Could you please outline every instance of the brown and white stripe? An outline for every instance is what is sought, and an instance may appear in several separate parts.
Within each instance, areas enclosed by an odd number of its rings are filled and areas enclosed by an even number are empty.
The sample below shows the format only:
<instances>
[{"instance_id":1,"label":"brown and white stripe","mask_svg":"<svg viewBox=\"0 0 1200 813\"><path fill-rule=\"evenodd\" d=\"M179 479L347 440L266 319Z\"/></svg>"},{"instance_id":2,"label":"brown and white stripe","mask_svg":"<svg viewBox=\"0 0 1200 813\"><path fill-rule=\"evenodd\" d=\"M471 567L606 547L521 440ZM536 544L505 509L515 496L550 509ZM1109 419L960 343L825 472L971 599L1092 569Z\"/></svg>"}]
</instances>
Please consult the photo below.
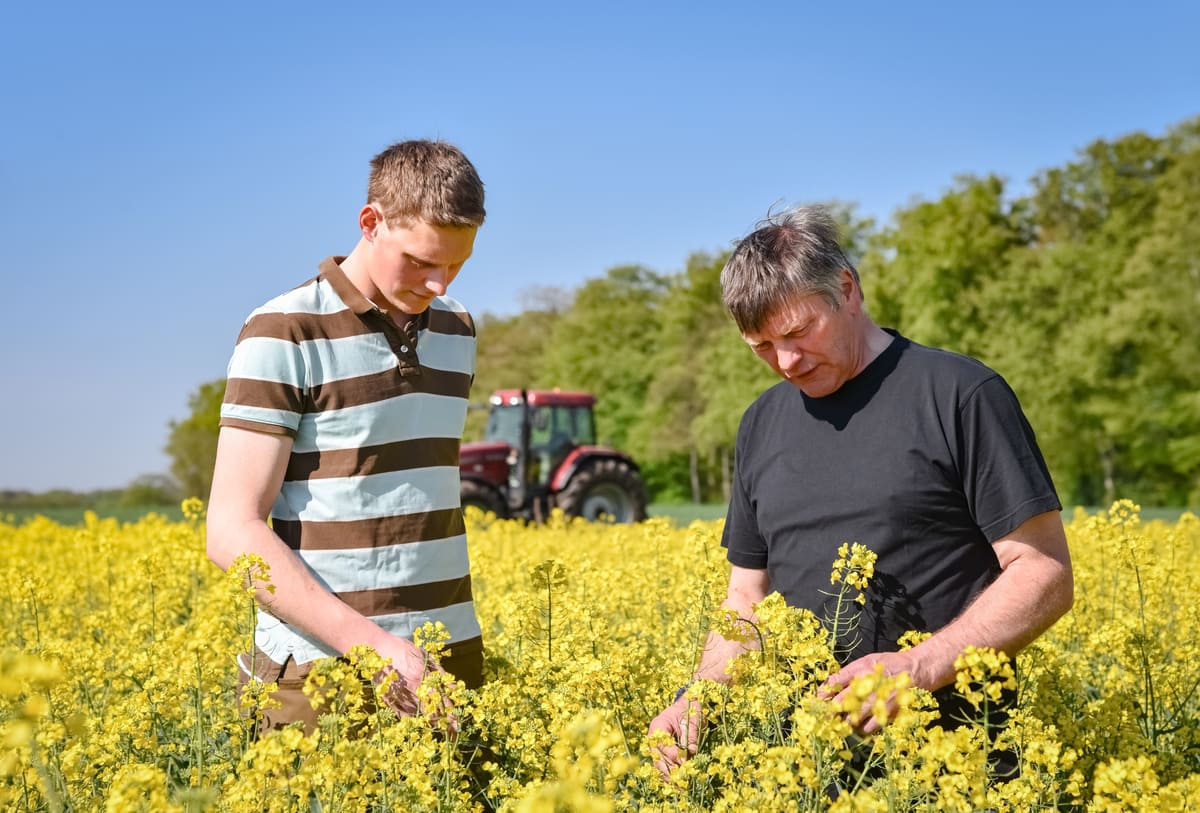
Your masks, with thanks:
<instances>
[{"instance_id":1,"label":"brown and white stripe","mask_svg":"<svg viewBox=\"0 0 1200 813\"><path fill-rule=\"evenodd\" d=\"M465 535L459 502L458 455L475 358L474 324L465 309L453 299L441 296L406 330L396 325L358 292L331 257L316 278L267 303L247 318L230 363L221 425L289 435L294 446L281 491L271 512L272 527L331 591L394 634L408 636L426 621L442 621L450 633L455 655L480 650L480 633L473 606ZM338 653L260 611L258 646L280 663L290 655L300 662Z\"/></svg>"}]
</instances>

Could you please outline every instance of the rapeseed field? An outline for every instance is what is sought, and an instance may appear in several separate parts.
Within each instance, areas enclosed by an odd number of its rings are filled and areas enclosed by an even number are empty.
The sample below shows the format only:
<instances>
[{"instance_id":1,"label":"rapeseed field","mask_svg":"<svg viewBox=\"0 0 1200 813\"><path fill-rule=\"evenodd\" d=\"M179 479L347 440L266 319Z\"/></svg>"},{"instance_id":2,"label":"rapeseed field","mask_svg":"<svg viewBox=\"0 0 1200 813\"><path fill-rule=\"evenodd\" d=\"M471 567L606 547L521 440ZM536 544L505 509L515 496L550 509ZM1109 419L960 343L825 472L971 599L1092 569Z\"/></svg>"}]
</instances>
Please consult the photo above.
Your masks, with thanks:
<instances>
[{"instance_id":1,"label":"rapeseed field","mask_svg":"<svg viewBox=\"0 0 1200 813\"><path fill-rule=\"evenodd\" d=\"M719 611L728 575L717 520L679 528L660 520L618 527L555 518L540 526L468 514L474 590L486 645L486 683L472 692L429 678L421 693L431 706L448 697L457 723L438 715L400 719L363 695L381 663L369 650L321 662L308 688L331 709L311 737L290 729L257 739L248 736L254 720L237 712L235 655L251 642L254 612L246 580L270 578L260 564L246 558L227 576L205 558L202 504L188 500L182 523L151 515L127 524L89 516L81 526L0 521L0 811L201 812L273 811L804 811L1183 811L1200 809L1200 608L1195 592L1200 520L1188 513L1175 523L1141 522L1138 507L1124 500L1098 516L1077 512L1067 525L1076 571L1076 607L1013 663L997 652L970 649L959 658L958 688L983 715L1006 687L1018 691L1018 710L999 742L990 745L981 726L931 727L930 697L899 678L875 677L853 687L859 702L896 693L899 709L879 735L863 740L852 734L853 713L817 698L817 688L834 667L828 625L769 596L752 626ZM736 662L732 687L698 682L687 690L706 711L699 753L664 780L656 768L647 725L691 676L707 629L754 638L761 648ZM849 540L831 569L831 587L846 610L834 623L852 625L859 598L873 575L873 553ZM1009 749L1020 759L1020 776L1003 784L988 783L987 757L991 746ZM427 627L420 641L433 658L444 646L444 631Z\"/></svg>"}]
</instances>

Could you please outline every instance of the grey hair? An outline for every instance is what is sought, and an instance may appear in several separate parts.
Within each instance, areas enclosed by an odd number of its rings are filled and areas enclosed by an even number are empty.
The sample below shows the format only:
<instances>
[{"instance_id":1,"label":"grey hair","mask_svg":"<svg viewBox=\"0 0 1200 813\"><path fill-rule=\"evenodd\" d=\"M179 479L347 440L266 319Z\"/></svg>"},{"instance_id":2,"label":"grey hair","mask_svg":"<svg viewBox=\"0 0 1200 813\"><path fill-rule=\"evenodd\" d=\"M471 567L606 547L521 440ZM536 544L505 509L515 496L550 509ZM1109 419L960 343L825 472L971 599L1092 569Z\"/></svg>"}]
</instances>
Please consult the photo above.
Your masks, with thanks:
<instances>
[{"instance_id":1,"label":"grey hair","mask_svg":"<svg viewBox=\"0 0 1200 813\"><path fill-rule=\"evenodd\" d=\"M796 207L771 215L758 223L753 231L735 246L721 273L722 301L742 333L759 331L783 303L797 297L819 293L835 311L842 305L841 270L848 269L857 283L859 275L840 247L838 224L826 208L818 205Z\"/></svg>"}]
</instances>

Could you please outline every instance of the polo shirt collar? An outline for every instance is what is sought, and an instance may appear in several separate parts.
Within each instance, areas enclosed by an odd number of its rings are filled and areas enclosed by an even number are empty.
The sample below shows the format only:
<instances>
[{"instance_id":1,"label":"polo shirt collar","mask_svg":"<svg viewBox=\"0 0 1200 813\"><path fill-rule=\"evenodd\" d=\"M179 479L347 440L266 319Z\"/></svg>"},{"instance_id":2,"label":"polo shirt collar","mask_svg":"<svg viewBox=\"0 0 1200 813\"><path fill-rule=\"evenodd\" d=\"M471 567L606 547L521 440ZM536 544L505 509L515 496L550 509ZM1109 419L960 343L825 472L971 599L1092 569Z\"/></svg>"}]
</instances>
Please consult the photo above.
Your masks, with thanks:
<instances>
[{"instance_id":1,"label":"polo shirt collar","mask_svg":"<svg viewBox=\"0 0 1200 813\"><path fill-rule=\"evenodd\" d=\"M319 270L347 307L360 316L379 309L368 300L346 276L340 265L346 258L345 256L332 256L327 258L320 263Z\"/></svg>"},{"instance_id":2,"label":"polo shirt collar","mask_svg":"<svg viewBox=\"0 0 1200 813\"><path fill-rule=\"evenodd\" d=\"M340 265L346 258L345 256L329 256L319 264L319 270L337 294L350 310L361 317L373 313L387 319L387 315L364 295L348 278ZM429 308L418 315L405 315L405 328L420 330L428 326Z\"/></svg>"}]
</instances>

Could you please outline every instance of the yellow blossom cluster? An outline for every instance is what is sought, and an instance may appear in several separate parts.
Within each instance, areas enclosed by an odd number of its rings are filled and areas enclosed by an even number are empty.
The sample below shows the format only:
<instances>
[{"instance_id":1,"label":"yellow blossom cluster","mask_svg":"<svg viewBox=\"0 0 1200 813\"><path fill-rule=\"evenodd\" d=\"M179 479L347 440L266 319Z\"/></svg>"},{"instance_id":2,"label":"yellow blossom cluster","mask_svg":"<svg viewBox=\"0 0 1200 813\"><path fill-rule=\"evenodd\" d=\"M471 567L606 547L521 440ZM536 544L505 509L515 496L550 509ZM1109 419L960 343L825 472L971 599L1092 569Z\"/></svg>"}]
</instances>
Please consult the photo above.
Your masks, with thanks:
<instances>
[{"instance_id":1,"label":"yellow blossom cluster","mask_svg":"<svg viewBox=\"0 0 1200 813\"><path fill-rule=\"evenodd\" d=\"M865 591L874 575L874 568L877 555L859 542L843 543L838 550L838 558L834 561L830 580L831 584L843 583L861 592L854 599L861 604L865 602L865 596L862 591Z\"/></svg>"},{"instance_id":2,"label":"yellow blossom cluster","mask_svg":"<svg viewBox=\"0 0 1200 813\"><path fill-rule=\"evenodd\" d=\"M1123 500L1099 515L1076 514L1067 527L1076 571L1076 607L1014 660L988 649L967 649L959 657L957 687L984 720L1001 697L1015 691L1019 700L1007 727L991 741L983 723L942 728L931 695L913 687L905 675L867 674L837 701L823 700L817 688L838 666L831 626L851 634L860 595L874 574L874 553L848 539L832 565L839 615L824 620L769 595L750 622L720 610L728 577L718 520L679 528L659 519L633 525L588 524L556 514L540 526L467 513L474 593L485 642L485 683L470 691L435 670L417 692L424 714L399 720L378 697L388 686L380 656L365 648L316 664L305 690L328 710L311 736L294 727L255 739L252 712L238 712L235 657L252 643L255 586L270 583L265 563L246 557L224 575L204 557L203 503L189 499L181 523L153 515L125 524L89 515L79 527L39 519L0 526L0 810L194 813L448 811L900 811L1179 811L1200 809L1200 607L1190 594L1200 550L1200 520L1188 513L1175 523L1142 522L1139 508ZM702 719L697 753L664 778L647 725L683 685ZM710 627L754 645L730 667L731 683L690 682ZM452 631L429 625L416 636L430 659L452 650ZM1007 782L994 782L990 761L998 750L1014 754L1021 773ZM887 722L875 736L856 733L868 713Z\"/></svg>"}]
</instances>

